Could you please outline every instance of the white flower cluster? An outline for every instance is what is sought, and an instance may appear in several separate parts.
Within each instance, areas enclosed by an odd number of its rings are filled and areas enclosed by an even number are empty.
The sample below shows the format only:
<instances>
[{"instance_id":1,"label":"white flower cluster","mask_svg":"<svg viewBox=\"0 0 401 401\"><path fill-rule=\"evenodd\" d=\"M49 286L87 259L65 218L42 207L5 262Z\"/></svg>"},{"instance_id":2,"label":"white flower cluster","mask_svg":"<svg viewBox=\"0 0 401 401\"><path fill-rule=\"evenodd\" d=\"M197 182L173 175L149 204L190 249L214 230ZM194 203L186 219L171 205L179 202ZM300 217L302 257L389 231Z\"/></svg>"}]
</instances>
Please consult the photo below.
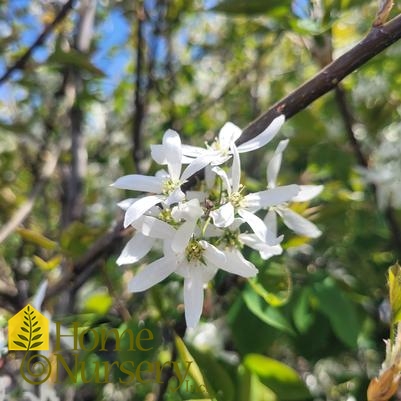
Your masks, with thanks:
<instances>
[{"instance_id":1,"label":"white flower cluster","mask_svg":"<svg viewBox=\"0 0 401 401\"><path fill-rule=\"evenodd\" d=\"M278 116L267 129L253 139L239 146L234 144L243 132L232 123L226 123L213 143L205 148L182 145L178 133L167 129L161 145L152 145L151 152L153 160L168 169L157 172L155 177L135 174L121 177L112 185L117 188L145 192L150 194L124 200L118 204L125 212L124 227L133 226L136 232L126 245L117 261L119 265L136 263L152 249L156 241L162 242L163 256L144 267L127 285L131 292L144 291L174 273L184 277L184 301L187 326L194 327L198 324L203 306L203 288L214 276L219 269L245 277L254 277L258 271L254 265L243 257L241 250L245 245L258 251L264 260L282 253L281 243L284 237L277 235L277 214L289 228L304 236L317 237L321 233L316 226L287 207L288 201L305 202L320 193L322 186L303 186L295 185L277 186L276 182L283 152L289 140L281 141L267 167L267 190L249 194L241 183L241 170L239 154L260 148L272 140L284 122L284 116ZM205 168L205 178L198 185L200 189L184 192L181 187L193 174ZM267 210L264 221L255 213ZM231 167L227 172L222 166L228 162Z\"/></svg>"}]
</instances>

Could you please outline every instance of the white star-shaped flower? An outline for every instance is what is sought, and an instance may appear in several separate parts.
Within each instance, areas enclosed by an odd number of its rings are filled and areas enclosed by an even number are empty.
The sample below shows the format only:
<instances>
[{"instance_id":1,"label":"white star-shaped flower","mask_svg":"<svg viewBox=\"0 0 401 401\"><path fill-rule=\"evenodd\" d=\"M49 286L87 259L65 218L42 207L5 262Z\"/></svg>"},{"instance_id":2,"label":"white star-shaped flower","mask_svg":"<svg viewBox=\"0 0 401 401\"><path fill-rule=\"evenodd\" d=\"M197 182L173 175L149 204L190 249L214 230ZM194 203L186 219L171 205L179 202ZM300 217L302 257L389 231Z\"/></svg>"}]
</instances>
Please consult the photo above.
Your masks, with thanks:
<instances>
[{"instance_id":1,"label":"white star-shaped flower","mask_svg":"<svg viewBox=\"0 0 401 401\"><path fill-rule=\"evenodd\" d=\"M186 145L182 145L183 155L188 157L184 160L189 161L193 158L204 157L212 157L211 165L221 165L231 157L232 153L232 147L242 134L242 130L237 126L231 122L227 122L221 129L218 136L211 145L207 145L207 148L203 148L195 146ZM272 123L261 133L254 138L236 147L239 154L240 153L249 152L260 148L270 142L275 136L285 121L285 115L280 115L272 121Z\"/></svg>"},{"instance_id":2,"label":"white star-shaped flower","mask_svg":"<svg viewBox=\"0 0 401 401\"><path fill-rule=\"evenodd\" d=\"M134 199L126 211L124 221L124 227L127 227L140 217L156 204L161 203L169 205L179 202L185 199L185 194L181 191L181 186L187 179L210 163L210 157L202 157L193 159L182 173L182 156L181 141L179 136L175 131L167 130L163 137L162 152L164 156L162 163L167 165L168 172L164 171L159 172L154 176L149 176L136 174L128 175L119 178L111 185L117 188L146 192L154 194Z\"/></svg>"},{"instance_id":3,"label":"white star-shaped flower","mask_svg":"<svg viewBox=\"0 0 401 401\"><path fill-rule=\"evenodd\" d=\"M299 185L291 185L283 186L249 194L244 196L241 194L240 179L240 162L239 155L234 145L232 148L233 156L233 160L231 176L231 183L225 171L218 167L214 167L214 171L222 178L228 196L225 203L217 209L212 211L210 214L213 219L214 223L217 227L228 227L233 223L236 213L246 221L260 240L276 245L271 242L271 237L264 222L257 216L253 213L263 208L280 204L294 197L299 191Z\"/></svg>"},{"instance_id":4,"label":"white star-shaped flower","mask_svg":"<svg viewBox=\"0 0 401 401\"><path fill-rule=\"evenodd\" d=\"M267 222L266 223L268 227L273 224L276 225L276 214L281 217L285 225L296 233L300 235L312 238L315 238L321 235L321 232L317 226L305 218L289 208L286 202L280 203L270 209L275 213L274 215L270 214ZM278 173L280 169L282 160L282 155L288 144L289 140L280 141L277 147L274 154L267 167L267 172L268 188L275 190ZM323 185L300 185L298 194L286 200L292 202L306 202L318 195L323 189Z\"/></svg>"},{"instance_id":5,"label":"white star-shaped flower","mask_svg":"<svg viewBox=\"0 0 401 401\"><path fill-rule=\"evenodd\" d=\"M128 289L133 292L139 292L144 291L165 279L172 273L176 273L184 278L184 293L185 315L188 328L195 327L200 319L203 305L204 293L204 287L214 276L219 269L246 277L256 276L257 270L249 266L241 255L240 259L236 253L222 251L204 239L197 239L194 234L196 223L203 213L198 200L194 199L177 207L172 213L176 219L181 219L185 220L178 229L172 228L174 235L164 241L164 256L148 265L133 278L128 285Z\"/></svg>"}]
</instances>

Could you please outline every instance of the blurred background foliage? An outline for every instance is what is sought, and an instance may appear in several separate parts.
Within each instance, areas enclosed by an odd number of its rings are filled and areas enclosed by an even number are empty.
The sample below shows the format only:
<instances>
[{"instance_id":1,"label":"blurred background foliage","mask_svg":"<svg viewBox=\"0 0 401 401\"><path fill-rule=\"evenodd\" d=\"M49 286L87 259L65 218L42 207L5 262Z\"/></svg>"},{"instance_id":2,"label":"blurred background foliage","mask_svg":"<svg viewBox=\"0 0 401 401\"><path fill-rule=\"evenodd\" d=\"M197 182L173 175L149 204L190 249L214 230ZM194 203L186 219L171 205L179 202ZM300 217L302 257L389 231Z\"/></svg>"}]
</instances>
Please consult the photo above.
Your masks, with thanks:
<instances>
[{"instance_id":1,"label":"blurred background foliage","mask_svg":"<svg viewBox=\"0 0 401 401\"><path fill-rule=\"evenodd\" d=\"M131 233L119 229L121 214L116 204L125 194L108 186L119 176L132 173L155 173L157 166L150 161L150 144L159 142L167 127L181 133L184 142L199 145L213 137L227 120L243 127L355 44L369 31L377 10L377 1L313 0L273 1L251 0L142 0L81 0L73 8L42 46L38 46L25 66L0 85L0 231L3 235L8 223L18 221L2 238L0 249L0 323L5 329L7 319L34 297L41 281L48 279L49 287L42 308L67 326L76 319L85 327L151 327L157 338L157 350L146 359L186 361L189 354L199 370L190 371L193 388L204 383L214 399L227 401L364 400L369 379L376 375L384 354L383 338L388 338L386 268L401 256L395 241L397 224L390 225L386 210L379 209L371 186L365 183L337 96L332 91L287 122L275 142L290 137L280 176L280 183L325 184L319 200L296 206L324 231L316 240L296 236L284 228L286 248L284 254L263 262L255 252L248 255L262 273L250 283L219 273L207 292L203 320L197 332L184 336L181 285L171 278L146 293L130 295L124 285L138 267L120 268L114 262ZM374 150L385 141L398 141L401 109L401 44L395 44L344 80L343 89L358 147L370 164ZM0 42L3 47L0 74L13 64L61 9L62 1L2 0L0 11ZM208 398L200 391L193 393L184 388L174 393L163 387L146 384L124 387L115 376L112 384L57 384L65 400L183 400ZM266 187L266 165L275 147L270 145L244 160L247 183L256 190ZM0 374L14 377L13 390L17 395L20 382L12 353L2 355ZM121 361L129 359L140 361L143 356L126 352L112 356ZM26 206L29 210L21 221L14 217ZM107 358L103 354L92 352L90 358Z\"/></svg>"}]
</instances>

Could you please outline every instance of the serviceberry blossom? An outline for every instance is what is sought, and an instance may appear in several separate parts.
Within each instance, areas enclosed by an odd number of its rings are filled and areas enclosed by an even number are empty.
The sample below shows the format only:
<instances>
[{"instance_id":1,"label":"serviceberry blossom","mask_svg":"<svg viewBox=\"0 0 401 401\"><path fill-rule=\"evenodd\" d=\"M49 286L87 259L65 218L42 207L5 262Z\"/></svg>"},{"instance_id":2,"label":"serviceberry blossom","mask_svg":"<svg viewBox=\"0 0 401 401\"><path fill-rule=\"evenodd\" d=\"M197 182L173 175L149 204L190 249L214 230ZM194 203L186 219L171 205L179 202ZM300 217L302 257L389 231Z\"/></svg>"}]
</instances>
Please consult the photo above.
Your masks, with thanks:
<instances>
[{"instance_id":1,"label":"serviceberry blossom","mask_svg":"<svg viewBox=\"0 0 401 401\"><path fill-rule=\"evenodd\" d=\"M260 209L279 204L291 199L299 192L299 185L291 185L269 189L264 191L249 194L244 196L242 193L244 187L240 185L240 162L239 155L235 146L232 147L233 157L231 183L225 171L218 167L214 167L214 171L222 178L228 196L224 200L224 204L210 213L217 227L226 227L233 223L236 212L250 225L254 232L260 240L268 242L271 237L268 232L267 227L261 219L254 213Z\"/></svg>"},{"instance_id":2,"label":"serviceberry blossom","mask_svg":"<svg viewBox=\"0 0 401 401\"><path fill-rule=\"evenodd\" d=\"M164 256L148 265L133 278L128 285L128 289L133 292L139 292L144 291L163 280L171 274L176 273L184 278L184 293L185 315L188 327L196 327L202 311L203 301L203 288L214 276L219 268L245 277L255 276L258 270L251 264L243 263L243 258L233 259L232 254L219 249L207 241L199 238L195 233L197 223L203 212L198 200L195 199L173 208L171 215L176 222L183 221L177 229L171 228L170 236L166 238L163 233L169 232L163 225L168 223L159 222L158 228L146 232L146 235L164 239Z\"/></svg>"},{"instance_id":3,"label":"serviceberry blossom","mask_svg":"<svg viewBox=\"0 0 401 401\"><path fill-rule=\"evenodd\" d=\"M166 164L169 171L161 170L154 176L149 176L134 174L121 177L111 185L117 188L154 193L153 194L135 199L133 199L125 214L124 227L128 226L140 217L156 204L163 203L167 206L185 200L185 195L181 189L181 185L185 183L187 179L210 163L210 156L200 157L192 160L182 173L182 156L181 141L178 133L172 130L167 130L163 138L162 150L163 158L160 164Z\"/></svg>"},{"instance_id":4,"label":"serviceberry blossom","mask_svg":"<svg viewBox=\"0 0 401 401\"><path fill-rule=\"evenodd\" d=\"M270 207L270 213L266 215L265 222L267 227L277 227L276 216L278 215L282 218L285 225L299 235L314 238L321 236L321 232L317 226L289 208L287 202ZM282 160L282 155L288 144L289 139L280 141L271 160L268 164L267 169L267 174L268 187L273 191L276 187L276 183ZM319 195L323 189L323 185L299 185L299 192L294 196L288 199L289 202L306 202Z\"/></svg>"},{"instance_id":5,"label":"serviceberry blossom","mask_svg":"<svg viewBox=\"0 0 401 401\"><path fill-rule=\"evenodd\" d=\"M183 155L187 156L189 158L208 157L212 157L211 165L220 165L227 161L231 157L233 144L239 139L242 134L241 128L230 122L226 122L220 131L218 137L213 141L211 145L206 144L206 149L199 147L187 145L182 146ZM272 140L276 135L281 127L284 123L285 119L284 115L280 115L272 121L272 123L261 133L254 138L236 147L239 154L252 151L261 148Z\"/></svg>"},{"instance_id":6,"label":"serviceberry blossom","mask_svg":"<svg viewBox=\"0 0 401 401\"><path fill-rule=\"evenodd\" d=\"M184 289L183 294L187 327L192 328L197 326L202 312L205 286L211 281L219 269L245 278L254 277L259 270L243 256L242 249L248 247L258 251L263 259L281 254L283 235L278 235L276 213L284 217L284 223L299 230L301 220L304 228L312 237L318 229L312 230L312 223L305 228L304 217L294 218L287 206L288 202L295 201L319 193L313 186L308 187L296 185L277 186L276 181L283 151L286 145L281 142L267 168L269 188L251 194L241 182L241 169L240 154L260 148L274 138L284 121L284 116L278 116L267 129L253 139L237 147L235 141L241 136L241 130L232 123L225 123L213 145L206 145L205 149L182 144L179 135L170 129L164 134L162 144L151 145L151 154L154 161L168 169L159 171L153 176L132 174L120 178L112 185L117 188L146 192L136 198L125 199L118 204L125 212L124 227L132 226L135 234L126 244L117 260L117 264L124 265L140 262L155 247L161 254L157 259L143 265L128 284L129 292L140 292L148 289L174 274L182 277ZM181 187L189 178L201 169L205 170L204 179L198 181L192 189L184 192ZM257 214L264 209L269 209L264 220ZM228 160L230 167L225 165Z\"/></svg>"}]
</instances>

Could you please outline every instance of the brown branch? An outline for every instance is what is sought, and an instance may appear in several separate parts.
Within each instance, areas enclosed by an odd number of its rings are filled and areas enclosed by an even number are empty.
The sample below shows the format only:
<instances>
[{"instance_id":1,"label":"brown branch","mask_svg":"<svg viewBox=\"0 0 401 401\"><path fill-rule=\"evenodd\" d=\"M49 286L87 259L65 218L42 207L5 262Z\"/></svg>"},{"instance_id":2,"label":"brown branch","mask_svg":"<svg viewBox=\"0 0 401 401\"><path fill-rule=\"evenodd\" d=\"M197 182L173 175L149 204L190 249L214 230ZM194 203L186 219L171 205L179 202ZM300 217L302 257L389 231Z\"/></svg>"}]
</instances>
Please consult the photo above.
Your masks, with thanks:
<instances>
[{"instance_id":1,"label":"brown branch","mask_svg":"<svg viewBox=\"0 0 401 401\"><path fill-rule=\"evenodd\" d=\"M358 68L401 38L401 14L382 26L372 28L365 38L350 50L331 63L325 68L320 71L311 79L299 87L285 98L279 101L274 105L270 109L248 125L241 136L239 143L242 143L254 137L267 128L274 118L283 113L287 119L304 109L314 101L322 96L336 87L339 82Z\"/></svg>"},{"instance_id":2,"label":"brown branch","mask_svg":"<svg viewBox=\"0 0 401 401\"><path fill-rule=\"evenodd\" d=\"M45 42L47 38L54 30L59 23L66 17L68 13L73 7L75 0L68 0L63 6L60 11L55 18L50 24L46 26L42 32L31 46L27 50L12 66L8 67L4 74L0 78L0 85L9 79L13 72L17 70L23 70L26 64L30 58L34 50Z\"/></svg>"},{"instance_id":3,"label":"brown branch","mask_svg":"<svg viewBox=\"0 0 401 401\"><path fill-rule=\"evenodd\" d=\"M144 40L143 29L145 14L144 6L139 3L137 13L136 11L137 19L137 41L136 64L135 86L134 99L134 115L132 128L133 158L137 173L141 173L141 162L143 158L142 141L142 130L145 111L145 99L143 78L142 73L143 73L144 55Z\"/></svg>"}]
</instances>

